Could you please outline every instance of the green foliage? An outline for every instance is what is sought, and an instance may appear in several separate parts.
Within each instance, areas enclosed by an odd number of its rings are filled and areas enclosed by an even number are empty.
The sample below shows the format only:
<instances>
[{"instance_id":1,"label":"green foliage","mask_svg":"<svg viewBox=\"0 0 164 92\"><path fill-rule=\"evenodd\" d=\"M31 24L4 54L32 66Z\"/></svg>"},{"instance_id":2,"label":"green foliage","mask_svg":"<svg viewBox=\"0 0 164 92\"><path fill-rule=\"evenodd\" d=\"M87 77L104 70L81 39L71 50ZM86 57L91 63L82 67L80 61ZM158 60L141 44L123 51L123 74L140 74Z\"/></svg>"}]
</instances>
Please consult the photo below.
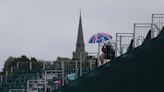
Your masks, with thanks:
<instances>
[{"instance_id":1,"label":"green foliage","mask_svg":"<svg viewBox=\"0 0 164 92\"><path fill-rule=\"evenodd\" d=\"M14 57L10 56L5 62L4 66L3 71L7 71L10 70L10 67L15 65L16 63L16 61Z\"/></svg>"},{"instance_id":2,"label":"green foliage","mask_svg":"<svg viewBox=\"0 0 164 92\"><path fill-rule=\"evenodd\" d=\"M23 71L24 70L30 70L30 62L32 62L32 69L35 70L41 70L42 66L42 63L38 62L38 60L37 59L33 57L32 57L30 60L27 56L23 55L20 57L14 57L10 56L5 62L3 70L3 72L7 71L11 72L11 67L15 68L14 69L14 71L17 71L15 69L17 69L17 63L19 68L18 69Z\"/></svg>"}]
</instances>

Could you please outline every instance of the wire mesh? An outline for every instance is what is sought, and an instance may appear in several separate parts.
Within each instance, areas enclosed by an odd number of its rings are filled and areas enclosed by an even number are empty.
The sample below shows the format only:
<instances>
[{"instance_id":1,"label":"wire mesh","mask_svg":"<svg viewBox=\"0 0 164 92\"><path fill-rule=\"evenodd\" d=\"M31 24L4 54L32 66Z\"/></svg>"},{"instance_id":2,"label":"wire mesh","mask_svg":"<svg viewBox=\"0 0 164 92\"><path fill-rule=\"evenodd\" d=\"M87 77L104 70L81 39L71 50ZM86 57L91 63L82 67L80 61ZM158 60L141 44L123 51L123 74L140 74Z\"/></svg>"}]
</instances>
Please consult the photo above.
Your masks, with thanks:
<instances>
[{"instance_id":1,"label":"wire mesh","mask_svg":"<svg viewBox=\"0 0 164 92\"><path fill-rule=\"evenodd\" d=\"M153 38L157 36L163 27L164 25L164 14L152 14L152 25L153 23L152 28L153 29L152 36Z\"/></svg>"},{"instance_id":2,"label":"wire mesh","mask_svg":"<svg viewBox=\"0 0 164 92\"><path fill-rule=\"evenodd\" d=\"M134 34L132 33L116 33L116 45L115 46L116 56L118 56L122 54L126 53L131 41L133 38Z\"/></svg>"},{"instance_id":3,"label":"wire mesh","mask_svg":"<svg viewBox=\"0 0 164 92\"><path fill-rule=\"evenodd\" d=\"M134 26L134 47L136 47L140 46L143 42L146 36L151 29L152 25L151 23L135 23Z\"/></svg>"}]
</instances>

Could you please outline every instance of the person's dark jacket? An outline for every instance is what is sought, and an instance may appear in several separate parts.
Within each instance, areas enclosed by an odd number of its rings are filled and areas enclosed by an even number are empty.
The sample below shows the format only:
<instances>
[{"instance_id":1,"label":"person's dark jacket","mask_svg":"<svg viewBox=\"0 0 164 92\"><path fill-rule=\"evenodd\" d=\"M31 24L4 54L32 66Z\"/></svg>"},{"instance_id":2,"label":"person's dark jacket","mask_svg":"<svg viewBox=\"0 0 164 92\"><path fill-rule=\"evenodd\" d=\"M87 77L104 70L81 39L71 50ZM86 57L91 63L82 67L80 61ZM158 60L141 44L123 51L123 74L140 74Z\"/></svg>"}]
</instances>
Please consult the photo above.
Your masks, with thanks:
<instances>
[{"instance_id":1,"label":"person's dark jacket","mask_svg":"<svg viewBox=\"0 0 164 92\"><path fill-rule=\"evenodd\" d=\"M112 46L108 45L106 45L102 47L102 51L105 55L104 59L114 59L115 57L115 52Z\"/></svg>"}]
</instances>

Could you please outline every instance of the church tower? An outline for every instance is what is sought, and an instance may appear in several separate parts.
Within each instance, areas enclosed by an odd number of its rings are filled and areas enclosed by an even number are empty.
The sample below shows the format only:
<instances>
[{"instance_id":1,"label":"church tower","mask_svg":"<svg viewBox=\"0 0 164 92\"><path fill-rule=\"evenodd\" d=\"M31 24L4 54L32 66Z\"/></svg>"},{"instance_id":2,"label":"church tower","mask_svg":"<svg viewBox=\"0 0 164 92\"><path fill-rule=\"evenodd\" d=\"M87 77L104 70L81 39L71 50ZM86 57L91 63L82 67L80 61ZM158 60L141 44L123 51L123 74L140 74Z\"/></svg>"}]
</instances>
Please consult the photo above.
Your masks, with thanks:
<instances>
[{"instance_id":1,"label":"church tower","mask_svg":"<svg viewBox=\"0 0 164 92\"><path fill-rule=\"evenodd\" d=\"M83 30L82 23L81 12L80 14L79 23L78 32L76 45L76 49L74 53L73 51L73 59L76 60L80 60L80 55L81 53L81 58L82 58L84 62L86 60L88 53L85 52L85 47L83 35Z\"/></svg>"}]
</instances>

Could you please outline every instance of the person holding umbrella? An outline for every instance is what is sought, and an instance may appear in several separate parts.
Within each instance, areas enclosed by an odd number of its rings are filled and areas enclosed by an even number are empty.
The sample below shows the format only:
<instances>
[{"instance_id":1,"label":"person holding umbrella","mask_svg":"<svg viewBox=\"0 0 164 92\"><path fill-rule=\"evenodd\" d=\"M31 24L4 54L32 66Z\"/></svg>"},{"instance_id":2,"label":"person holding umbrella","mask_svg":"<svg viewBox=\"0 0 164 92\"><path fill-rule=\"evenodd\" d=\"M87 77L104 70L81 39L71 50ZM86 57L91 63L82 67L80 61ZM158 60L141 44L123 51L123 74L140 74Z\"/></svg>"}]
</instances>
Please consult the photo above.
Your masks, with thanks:
<instances>
[{"instance_id":1,"label":"person holding umbrella","mask_svg":"<svg viewBox=\"0 0 164 92\"><path fill-rule=\"evenodd\" d=\"M90 43L98 43L98 62L99 62L101 56L100 55L100 44L103 43L105 43L103 42L110 40L108 41L112 40L112 36L106 33L102 32L95 34L90 37L89 42ZM102 57L101 59L103 59ZM100 64L96 64L98 65ZM103 58L103 55L102 56Z\"/></svg>"},{"instance_id":2,"label":"person holding umbrella","mask_svg":"<svg viewBox=\"0 0 164 92\"><path fill-rule=\"evenodd\" d=\"M115 57L115 51L112 46L110 42L108 40L107 44L104 45L106 46L103 46L102 50L104 54L104 59L108 59L113 60Z\"/></svg>"},{"instance_id":3,"label":"person holding umbrella","mask_svg":"<svg viewBox=\"0 0 164 92\"><path fill-rule=\"evenodd\" d=\"M102 49L102 54L99 56L101 63L102 66L104 63L104 59L108 59L113 60L115 57L115 51L111 45L112 44L108 41L107 43L103 43L105 44L103 45L101 51Z\"/></svg>"}]
</instances>

